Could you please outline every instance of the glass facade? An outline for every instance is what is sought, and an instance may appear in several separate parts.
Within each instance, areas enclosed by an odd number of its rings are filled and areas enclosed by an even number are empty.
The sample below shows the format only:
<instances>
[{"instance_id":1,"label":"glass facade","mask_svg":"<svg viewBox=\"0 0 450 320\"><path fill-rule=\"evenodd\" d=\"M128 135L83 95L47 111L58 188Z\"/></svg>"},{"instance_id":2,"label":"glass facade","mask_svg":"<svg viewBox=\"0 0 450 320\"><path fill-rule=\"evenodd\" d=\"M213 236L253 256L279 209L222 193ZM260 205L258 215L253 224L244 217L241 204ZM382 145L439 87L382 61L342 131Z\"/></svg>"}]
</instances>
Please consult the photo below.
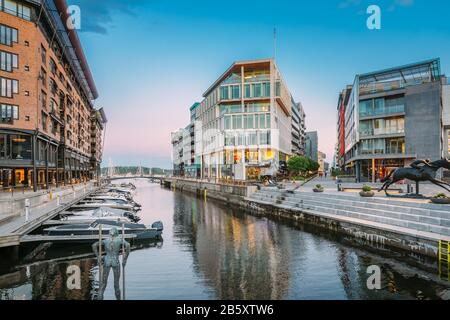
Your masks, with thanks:
<instances>
[{"instance_id":1,"label":"glass facade","mask_svg":"<svg viewBox=\"0 0 450 320\"><path fill-rule=\"evenodd\" d=\"M405 106L404 97L397 97L395 98L390 98L388 99L384 98L364 100L360 101L359 106L359 111L360 117L366 117L387 115L399 113L405 113Z\"/></svg>"},{"instance_id":2,"label":"glass facade","mask_svg":"<svg viewBox=\"0 0 450 320\"><path fill-rule=\"evenodd\" d=\"M360 154L365 155L388 154L398 155L399 154L405 154L405 138L394 138L392 139L378 139L362 140Z\"/></svg>"}]
</instances>

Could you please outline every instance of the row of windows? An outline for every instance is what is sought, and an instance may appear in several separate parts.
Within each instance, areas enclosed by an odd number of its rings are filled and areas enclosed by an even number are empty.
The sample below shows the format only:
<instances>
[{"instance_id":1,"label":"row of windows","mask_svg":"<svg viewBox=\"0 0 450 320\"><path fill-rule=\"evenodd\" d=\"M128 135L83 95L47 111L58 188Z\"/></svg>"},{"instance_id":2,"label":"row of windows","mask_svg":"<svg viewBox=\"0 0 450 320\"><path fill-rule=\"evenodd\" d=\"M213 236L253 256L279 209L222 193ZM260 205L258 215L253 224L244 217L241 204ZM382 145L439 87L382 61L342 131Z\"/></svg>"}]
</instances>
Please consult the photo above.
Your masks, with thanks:
<instances>
[{"instance_id":1,"label":"row of windows","mask_svg":"<svg viewBox=\"0 0 450 320\"><path fill-rule=\"evenodd\" d=\"M270 114L254 114L256 115L250 114L252 115L242 115L224 116L224 130L239 129L265 129L270 128Z\"/></svg>"},{"instance_id":2,"label":"row of windows","mask_svg":"<svg viewBox=\"0 0 450 320\"><path fill-rule=\"evenodd\" d=\"M263 112L270 112L270 103L246 103L243 109L241 104L220 105L220 115L238 113L251 113L256 112L254 113Z\"/></svg>"},{"instance_id":3,"label":"row of windows","mask_svg":"<svg viewBox=\"0 0 450 320\"><path fill-rule=\"evenodd\" d=\"M224 141L225 146L246 146L267 145L271 145L271 131L260 131L258 132L251 132L231 134L225 134Z\"/></svg>"},{"instance_id":4,"label":"row of windows","mask_svg":"<svg viewBox=\"0 0 450 320\"><path fill-rule=\"evenodd\" d=\"M17 80L16 80L0 77L0 95L1 97L12 98L14 94L18 94L19 92L19 84Z\"/></svg>"},{"instance_id":5,"label":"row of windows","mask_svg":"<svg viewBox=\"0 0 450 320\"><path fill-rule=\"evenodd\" d=\"M18 43L18 30L4 25L0 25L0 44L2 44L8 46L12 46L13 44L14 43Z\"/></svg>"},{"instance_id":6,"label":"row of windows","mask_svg":"<svg viewBox=\"0 0 450 320\"><path fill-rule=\"evenodd\" d=\"M1 123L12 123L14 119L15 120L19 120L19 110L18 106L15 105L1 104L0 107Z\"/></svg>"},{"instance_id":7,"label":"row of windows","mask_svg":"<svg viewBox=\"0 0 450 320\"><path fill-rule=\"evenodd\" d=\"M5 12L29 21L31 20L31 8L16 1L10 0L0 0L1 9Z\"/></svg>"},{"instance_id":8,"label":"row of windows","mask_svg":"<svg viewBox=\"0 0 450 320\"><path fill-rule=\"evenodd\" d=\"M261 98L270 97L270 82L261 82L263 83L244 84L244 98ZM229 85L225 86L220 86L220 100L235 100L241 98L241 85Z\"/></svg>"},{"instance_id":9,"label":"row of windows","mask_svg":"<svg viewBox=\"0 0 450 320\"><path fill-rule=\"evenodd\" d=\"M18 68L18 55L10 53L4 51L0 51L0 70L8 72L12 72L13 70Z\"/></svg>"}]
</instances>

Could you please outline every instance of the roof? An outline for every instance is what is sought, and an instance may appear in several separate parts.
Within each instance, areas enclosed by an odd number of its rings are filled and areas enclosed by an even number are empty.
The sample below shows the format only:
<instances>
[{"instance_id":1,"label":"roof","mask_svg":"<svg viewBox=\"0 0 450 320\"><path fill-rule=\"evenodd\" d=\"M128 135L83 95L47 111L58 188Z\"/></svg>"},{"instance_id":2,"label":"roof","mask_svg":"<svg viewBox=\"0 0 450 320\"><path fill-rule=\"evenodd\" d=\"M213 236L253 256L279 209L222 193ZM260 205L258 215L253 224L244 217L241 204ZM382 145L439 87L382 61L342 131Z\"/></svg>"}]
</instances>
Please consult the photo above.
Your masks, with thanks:
<instances>
[{"instance_id":1,"label":"roof","mask_svg":"<svg viewBox=\"0 0 450 320\"><path fill-rule=\"evenodd\" d=\"M269 64L275 60L271 58L266 59L248 60L238 61L234 62L213 84L207 89L203 95L203 97L207 97L208 94L224 80L225 80L227 76L235 70L239 69L242 66L247 65L256 65L254 66L261 64Z\"/></svg>"},{"instance_id":2,"label":"roof","mask_svg":"<svg viewBox=\"0 0 450 320\"><path fill-rule=\"evenodd\" d=\"M408 79L415 80L423 79L427 79L431 78L433 80L439 79L441 75L440 68L440 58L435 58L437 59L433 59L420 62L392 68L382 70L359 75L359 83L363 85L374 82L381 82L393 80L397 79L401 79L405 81Z\"/></svg>"},{"instance_id":3,"label":"roof","mask_svg":"<svg viewBox=\"0 0 450 320\"><path fill-rule=\"evenodd\" d=\"M190 111L192 111L198 107L199 105L200 107L200 103L198 102L194 103L190 108Z\"/></svg>"}]
</instances>

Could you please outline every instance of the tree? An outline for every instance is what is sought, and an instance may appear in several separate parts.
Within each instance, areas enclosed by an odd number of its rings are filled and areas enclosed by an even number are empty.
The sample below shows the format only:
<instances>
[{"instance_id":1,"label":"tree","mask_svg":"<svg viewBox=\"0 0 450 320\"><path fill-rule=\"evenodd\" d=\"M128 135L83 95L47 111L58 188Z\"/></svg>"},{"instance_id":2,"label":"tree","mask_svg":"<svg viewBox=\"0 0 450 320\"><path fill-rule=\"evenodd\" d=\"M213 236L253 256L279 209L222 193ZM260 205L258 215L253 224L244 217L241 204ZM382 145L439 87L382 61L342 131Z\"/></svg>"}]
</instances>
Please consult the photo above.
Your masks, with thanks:
<instances>
[{"instance_id":1,"label":"tree","mask_svg":"<svg viewBox=\"0 0 450 320\"><path fill-rule=\"evenodd\" d=\"M313 171L313 172L317 171L320 167L320 164L317 162L310 159L309 158L310 162L308 168L309 171Z\"/></svg>"},{"instance_id":2,"label":"tree","mask_svg":"<svg viewBox=\"0 0 450 320\"><path fill-rule=\"evenodd\" d=\"M288 164L288 170L291 175L293 174L295 175L304 174L308 169L309 163L308 158L301 156L294 156L289 159L287 166Z\"/></svg>"}]
</instances>

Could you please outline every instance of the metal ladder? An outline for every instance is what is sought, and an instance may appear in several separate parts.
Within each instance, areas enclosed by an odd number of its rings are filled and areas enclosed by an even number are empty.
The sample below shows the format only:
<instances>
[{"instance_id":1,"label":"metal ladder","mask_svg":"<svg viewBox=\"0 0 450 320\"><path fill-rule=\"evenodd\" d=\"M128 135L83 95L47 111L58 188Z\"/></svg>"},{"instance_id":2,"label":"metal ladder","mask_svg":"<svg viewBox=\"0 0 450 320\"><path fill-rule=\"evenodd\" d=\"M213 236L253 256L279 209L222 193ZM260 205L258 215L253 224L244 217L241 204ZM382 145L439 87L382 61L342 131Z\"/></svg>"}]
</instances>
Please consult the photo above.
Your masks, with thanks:
<instances>
[{"instance_id":1,"label":"metal ladder","mask_svg":"<svg viewBox=\"0 0 450 320\"><path fill-rule=\"evenodd\" d=\"M439 277L442 279L446 278L449 282L450 280L450 242L441 240L439 242L438 256L439 262Z\"/></svg>"}]
</instances>

